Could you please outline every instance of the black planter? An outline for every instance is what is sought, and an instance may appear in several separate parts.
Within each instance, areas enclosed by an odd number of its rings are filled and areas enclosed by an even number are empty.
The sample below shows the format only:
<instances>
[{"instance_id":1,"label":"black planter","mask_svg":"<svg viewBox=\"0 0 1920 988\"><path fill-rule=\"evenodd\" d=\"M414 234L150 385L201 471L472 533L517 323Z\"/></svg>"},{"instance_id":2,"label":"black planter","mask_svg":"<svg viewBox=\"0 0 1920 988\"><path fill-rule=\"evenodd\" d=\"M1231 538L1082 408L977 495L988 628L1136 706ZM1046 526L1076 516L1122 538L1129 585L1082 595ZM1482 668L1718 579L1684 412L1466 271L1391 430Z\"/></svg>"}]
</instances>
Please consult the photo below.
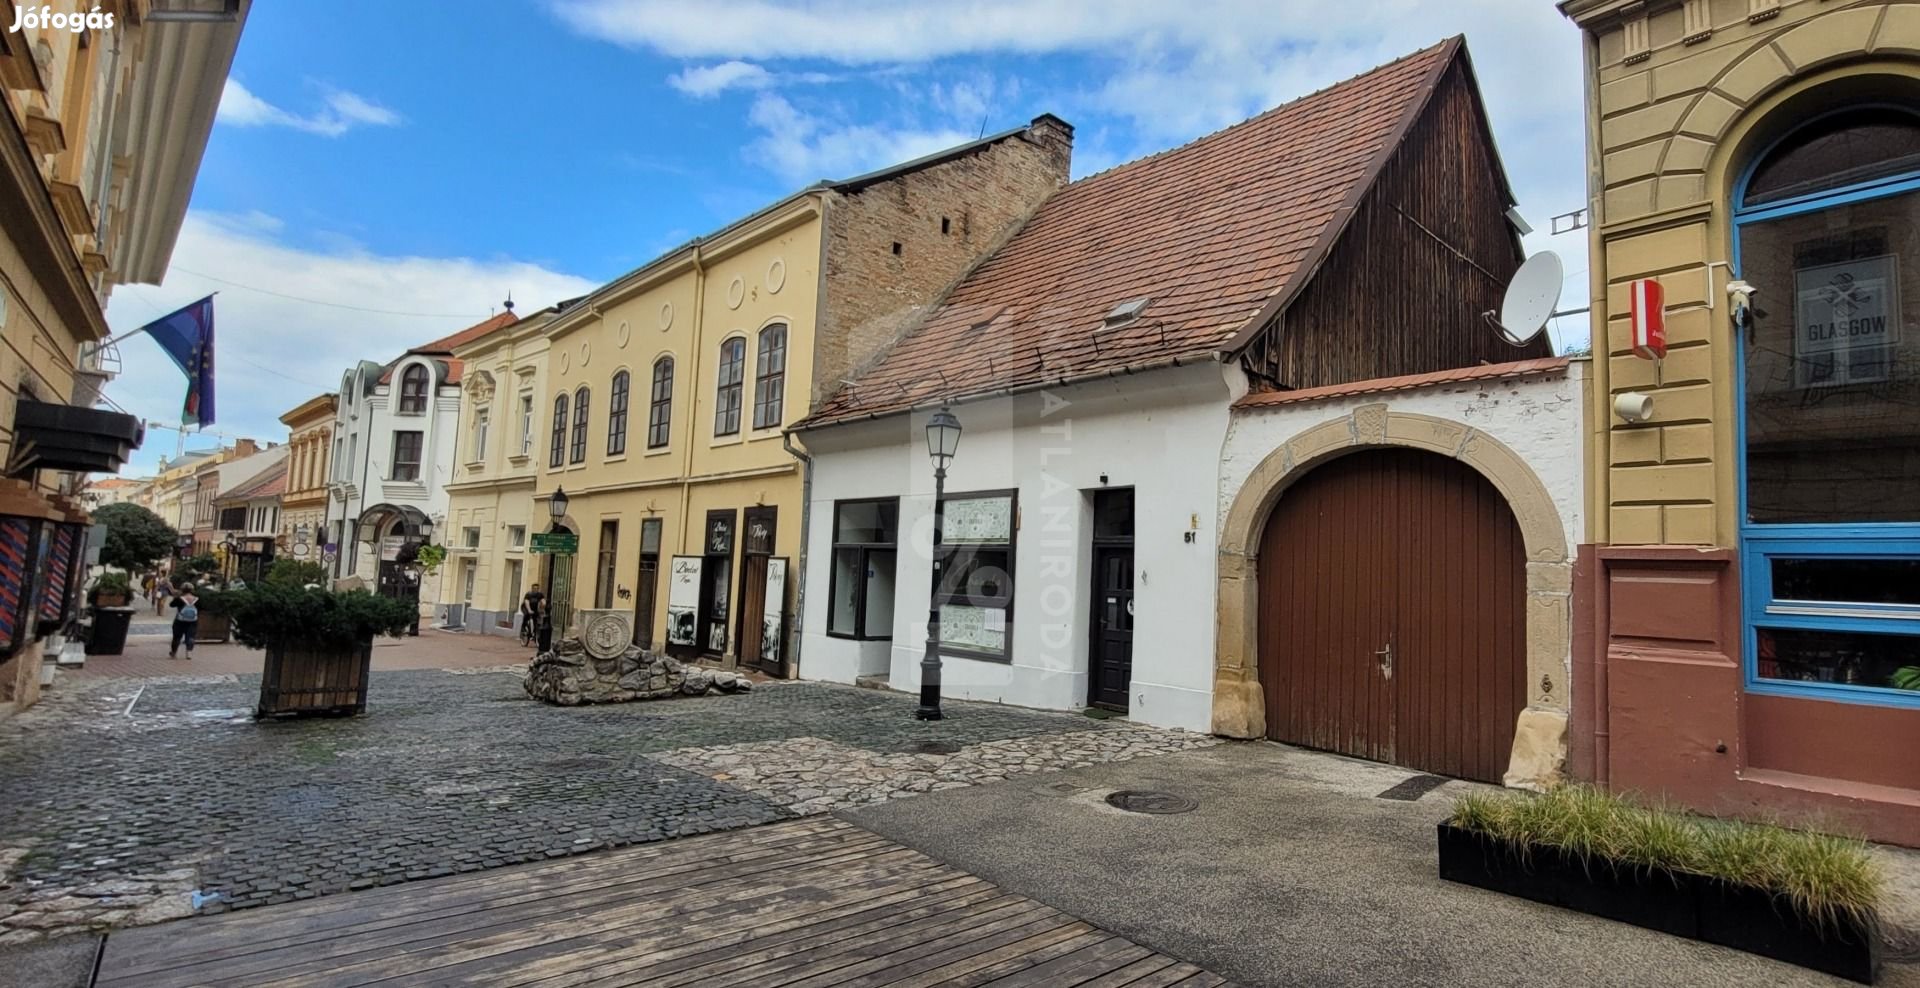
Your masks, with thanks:
<instances>
[{"instance_id":1,"label":"black planter","mask_svg":"<svg viewBox=\"0 0 1920 988\"><path fill-rule=\"evenodd\" d=\"M1766 890L1699 875L1634 866L1601 859L1582 860L1558 848L1540 845L1521 845L1442 822L1438 828L1439 874L1444 879L1748 952L1871 985L1879 972L1881 943L1876 919L1846 918L1825 925L1803 914L1791 901Z\"/></svg>"}]
</instances>

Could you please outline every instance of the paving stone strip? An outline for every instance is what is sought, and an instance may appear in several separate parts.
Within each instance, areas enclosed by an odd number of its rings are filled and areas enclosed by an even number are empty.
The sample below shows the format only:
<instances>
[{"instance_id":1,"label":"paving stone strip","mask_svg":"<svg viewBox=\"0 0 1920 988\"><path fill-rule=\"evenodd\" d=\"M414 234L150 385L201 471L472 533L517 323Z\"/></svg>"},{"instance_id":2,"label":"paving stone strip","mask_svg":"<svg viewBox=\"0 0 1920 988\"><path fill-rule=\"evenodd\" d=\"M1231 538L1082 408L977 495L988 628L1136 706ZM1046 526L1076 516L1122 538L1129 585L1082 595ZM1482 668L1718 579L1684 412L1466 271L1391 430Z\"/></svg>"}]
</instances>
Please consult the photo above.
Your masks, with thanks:
<instances>
[{"instance_id":1,"label":"paving stone strip","mask_svg":"<svg viewBox=\"0 0 1920 988\"><path fill-rule=\"evenodd\" d=\"M526 698L519 680L523 665L492 669L375 671L367 715L351 718L254 723L257 675L63 679L33 708L0 723L0 906L0 945L273 903L746 826L927 791L1212 744L1210 737L989 704L950 703L947 721L914 721L913 697L814 683L768 683L749 694L583 708L553 708ZM950 755L915 753L930 742L958 748Z\"/></svg>"},{"instance_id":2,"label":"paving stone strip","mask_svg":"<svg viewBox=\"0 0 1920 988\"><path fill-rule=\"evenodd\" d=\"M986 742L963 748L952 755L879 753L821 738L805 737L772 742L683 749L656 755L656 759L745 789L804 816L922 793L1001 781L1014 776L1047 772L1207 747L1220 743L1220 739L1186 732L1130 727Z\"/></svg>"}]
</instances>

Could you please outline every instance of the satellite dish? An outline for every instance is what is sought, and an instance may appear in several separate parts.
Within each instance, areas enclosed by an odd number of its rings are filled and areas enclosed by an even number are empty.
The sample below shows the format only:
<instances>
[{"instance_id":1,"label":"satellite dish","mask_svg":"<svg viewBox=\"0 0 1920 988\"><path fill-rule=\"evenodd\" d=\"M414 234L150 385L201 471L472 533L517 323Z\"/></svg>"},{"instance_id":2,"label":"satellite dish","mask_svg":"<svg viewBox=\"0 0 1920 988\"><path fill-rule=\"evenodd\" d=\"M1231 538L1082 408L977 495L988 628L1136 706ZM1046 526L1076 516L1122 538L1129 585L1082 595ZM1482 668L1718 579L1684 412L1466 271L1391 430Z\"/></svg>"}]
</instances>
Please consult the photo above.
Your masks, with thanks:
<instances>
[{"instance_id":1,"label":"satellite dish","mask_svg":"<svg viewBox=\"0 0 1920 988\"><path fill-rule=\"evenodd\" d=\"M1528 258L1515 273L1504 296L1496 326L1500 333L1511 345L1522 346L1533 340L1544 328L1558 302L1564 279L1563 264L1553 251L1543 251Z\"/></svg>"}]
</instances>

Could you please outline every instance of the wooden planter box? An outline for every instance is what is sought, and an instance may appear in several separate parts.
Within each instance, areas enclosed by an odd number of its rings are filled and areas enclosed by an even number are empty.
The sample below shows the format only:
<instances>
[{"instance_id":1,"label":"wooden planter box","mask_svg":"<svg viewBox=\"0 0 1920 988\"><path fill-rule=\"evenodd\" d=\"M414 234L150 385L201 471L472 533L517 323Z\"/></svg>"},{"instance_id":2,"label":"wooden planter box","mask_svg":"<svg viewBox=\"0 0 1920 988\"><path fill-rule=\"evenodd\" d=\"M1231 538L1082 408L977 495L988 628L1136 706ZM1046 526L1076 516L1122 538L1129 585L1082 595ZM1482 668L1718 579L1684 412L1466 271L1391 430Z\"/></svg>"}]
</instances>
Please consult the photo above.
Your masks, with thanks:
<instances>
[{"instance_id":1,"label":"wooden planter box","mask_svg":"<svg viewBox=\"0 0 1920 988\"><path fill-rule=\"evenodd\" d=\"M1877 919L1842 918L1837 925L1820 923L1804 915L1791 901L1766 890L1706 876L1626 865L1603 859L1582 860L1559 848L1537 845L1522 846L1475 831L1440 823L1438 830L1439 870L1441 878L1679 936L1737 949L1871 985L1879 972L1881 943Z\"/></svg>"},{"instance_id":2,"label":"wooden planter box","mask_svg":"<svg viewBox=\"0 0 1920 988\"><path fill-rule=\"evenodd\" d=\"M231 618L229 614L212 612L201 606L195 632L195 642L225 642L231 639Z\"/></svg>"},{"instance_id":3,"label":"wooden planter box","mask_svg":"<svg viewBox=\"0 0 1920 988\"><path fill-rule=\"evenodd\" d=\"M256 718L310 714L351 715L364 712L369 684L372 643L370 639L354 650L332 650L281 647L267 649Z\"/></svg>"}]
</instances>

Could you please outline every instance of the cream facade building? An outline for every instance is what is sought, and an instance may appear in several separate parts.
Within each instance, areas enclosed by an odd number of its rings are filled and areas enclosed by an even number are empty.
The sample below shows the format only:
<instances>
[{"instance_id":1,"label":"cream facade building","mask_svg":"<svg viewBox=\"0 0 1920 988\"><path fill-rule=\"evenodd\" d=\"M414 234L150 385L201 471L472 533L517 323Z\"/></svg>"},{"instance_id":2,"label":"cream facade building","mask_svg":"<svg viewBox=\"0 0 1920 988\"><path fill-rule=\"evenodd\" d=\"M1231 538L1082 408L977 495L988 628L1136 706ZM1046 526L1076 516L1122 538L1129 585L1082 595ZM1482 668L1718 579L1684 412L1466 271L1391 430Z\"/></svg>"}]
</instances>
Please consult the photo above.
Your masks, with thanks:
<instances>
[{"instance_id":1,"label":"cream facade building","mask_svg":"<svg viewBox=\"0 0 1920 988\"><path fill-rule=\"evenodd\" d=\"M0 583L0 663L0 713L35 701L49 654L43 643L74 615L84 577L82 560L88 515L77 497L88 473L115 473L144 438L143 425L134 417L93 407L117 364L98 351L109 332L103 310L114 285L160 282L176 241L250 1L208 6L201 0L133 0L97 8L58 9L8 4L8 30L0 35L0 460L8 465L0 484Z\"/></svg>"},{"instance_id":2,"label":"cream facade building","mask_svg":"<svg viewBox=\"0 0 1920 988\"><path fill-rule=\"evenodd\" d=\"M1920 3L1821 0L1568 0L1560 8L1585 31L1595 352L1585 536L1576 573L1576 628L1592 629L1575 647L1575 706L1574 773L1711 812L1808 819L1904 844L1920 844L1920 662L1920 415L1920 90ZM1665 358L1636 357L1630 336L1636 283L1664 290ZM1651 398L1652 416L1641 422L1616 417L1612 402L1629 392Z\"/></svg>"},{"instance_id":3,"label":"cream facade building","mask_svg":"<svg viewBox=\"0 0 1920 988\"><path fill-rule=\"evenodd\" d=\"M330 476L333 429L337 408L337 395L329 393L311 398L283 414L280 419L289 428L287 476L276 535L278 551L298 560L319 563L326 543L327 485Z\"/></svg>"},{"instance_id":4,"label":"cream facade building","mask_svg":"<svg viewBox=\"0 0 1920 988\"><path fill-rule=\"evenodd\" d=\"M448 484L447 559L442 569L438 603L446 624L473 633L515 634L519 600L542 577L538 572L541 559L531 552L528 534L543 529L533 518L538 456L543 452L540 409L547 393L547 327L558 310L551 306L454 349L454 356L466 366L454 480Z\"/></svg>"},{"instance_id":5,"label":"cream facade building","mask_svg":"<svg viewBox=\"0 0 1920 988\"><path fill-rule=\"evenodd\" d=\"M557 629L580 607L632 611L635 642L703 660L789 673L806 517L806 456L783 435L824 394L872 358L1067 179L1073 129L1050 115L1028 125L868 175L817 184L626 274L556 313L545 328L544 385L536 392L533 503L527 522L529 549L541 534L573 535L574 553L474 553L473 587L495 627L516 567L525 587L537 582L554 597ZM464 402L462 431L471 431L477 414L498 415L505 386L496 374L493 399ZM454 528L496 538L515 523L455 521ZM441 592L464 598L468 579L457 565ZM498 440L516 442L513 413ZM566 510L555 519L552 498L564 490Z\"/></svg>"}]
</instances>

